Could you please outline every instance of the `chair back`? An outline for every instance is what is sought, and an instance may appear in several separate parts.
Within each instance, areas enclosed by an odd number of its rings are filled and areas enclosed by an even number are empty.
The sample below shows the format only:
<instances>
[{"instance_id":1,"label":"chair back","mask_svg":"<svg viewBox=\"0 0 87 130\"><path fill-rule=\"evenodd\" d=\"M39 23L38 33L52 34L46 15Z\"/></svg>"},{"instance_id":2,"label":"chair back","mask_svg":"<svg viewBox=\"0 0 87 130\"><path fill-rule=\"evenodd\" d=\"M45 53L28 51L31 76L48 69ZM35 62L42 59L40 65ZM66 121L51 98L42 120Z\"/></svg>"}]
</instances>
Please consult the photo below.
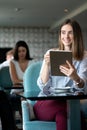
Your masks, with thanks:
<instances>
[{"instance_id":1,"label":"chair back","mask_svg":"<svg viewBox=\"0 0 87 130\"><path fill-rule=\"evenodd\" d=\"M37 119L33 121L34 120L31 120L30 114L31 116L33 112L34 114L33 109L33 107L30 107L37 101L27 100L23 100L22 103L22 107L23 127L24 130L33 130L31 129L38 130L56 130L56 122L44 121L37 120ZM42 64L42 61L38 61L36 62L31 64L26 70L24 74L24 80L23 78L24 88L24 92L31 92L32 94L33 90L35 90L40 91L39 87L37 85L37 79L39 75Z\"/></svg>"},{"instance_id":2,"label":"chair back","mask_svg":"<svg viewBox=\"0 0 87 130\"><path fill-rule=\"evenodd\" d=\"M37 79L39 75L42 63L42 61L39 61L32 63L26 70L24 74L23 81L24 88L24 92L33 91L34 90L38 90L39 91L40 90L38 86L37 85Z\"/></svg>"},{"instance_id":3,"label":"chair back","mask_svg":"<svg viewBox=\"0 0 87 130\"><path fill-rule=\"evenodd\" d=\"M7 88L12 87L12 82L9 71L9 66L5 66L7 67L2 67L4 68L0 69L0 89L5 90L6 87L8 90L6 91L10 91L10 89Z\"/></svg>"}]
</instances>

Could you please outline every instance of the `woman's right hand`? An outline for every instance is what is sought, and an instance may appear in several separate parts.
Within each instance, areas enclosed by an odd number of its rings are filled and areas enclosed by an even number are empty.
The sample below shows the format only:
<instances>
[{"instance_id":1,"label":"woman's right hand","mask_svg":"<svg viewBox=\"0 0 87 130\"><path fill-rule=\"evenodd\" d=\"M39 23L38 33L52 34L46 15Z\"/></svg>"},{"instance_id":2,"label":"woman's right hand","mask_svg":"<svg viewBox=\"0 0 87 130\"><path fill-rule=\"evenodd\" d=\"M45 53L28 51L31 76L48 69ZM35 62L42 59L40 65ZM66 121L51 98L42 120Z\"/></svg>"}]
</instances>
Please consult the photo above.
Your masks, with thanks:
<instances>
[{"instance_id":1,"label":"woman's right hand","mask_svg":"<svg viewBox=\"0 0 87 130\"><path fill-rule=\"evenodd\" d=\"M41 70L41 78L44 85L49 79L49 73L50 59L50 54L48 52L44 54L44 62L43 66Z\"/></svg>"},{"instance_id":2,"label":"woman's right hand","mask_svg":"<svg viewBox=\"0 0 87 130\"><path fill-rule=\"evenodd\" d=\"M44 60L47 66L48 65L49 67L50 63L50 54L48 53L47 52L44 56Z\"/></svg>"}]
</instances>

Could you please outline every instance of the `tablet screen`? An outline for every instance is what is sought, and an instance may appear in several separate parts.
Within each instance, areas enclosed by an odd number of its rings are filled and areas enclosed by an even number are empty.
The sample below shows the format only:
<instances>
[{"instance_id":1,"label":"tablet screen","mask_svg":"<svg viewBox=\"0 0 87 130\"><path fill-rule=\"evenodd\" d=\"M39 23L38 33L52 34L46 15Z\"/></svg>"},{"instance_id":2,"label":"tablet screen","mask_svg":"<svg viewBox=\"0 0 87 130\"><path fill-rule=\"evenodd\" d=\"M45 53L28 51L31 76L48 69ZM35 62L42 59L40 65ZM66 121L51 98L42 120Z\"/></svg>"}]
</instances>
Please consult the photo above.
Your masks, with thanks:
<instances>
[{"instance_id":1,"label":"tablet screen","mask_svg":"<svg viewBox=\"0 0 87 130\"><path fill-rule=\"evenodd\" d=\"M51 75L54 76L64 76L64 74L60 72L59 67L61 65L66 65L66 60L68 60L72 65L72 52L70 51L62 51L58 50L60 51L50 51L50 56L51 70Z\"/></svg>"}]
</instances>

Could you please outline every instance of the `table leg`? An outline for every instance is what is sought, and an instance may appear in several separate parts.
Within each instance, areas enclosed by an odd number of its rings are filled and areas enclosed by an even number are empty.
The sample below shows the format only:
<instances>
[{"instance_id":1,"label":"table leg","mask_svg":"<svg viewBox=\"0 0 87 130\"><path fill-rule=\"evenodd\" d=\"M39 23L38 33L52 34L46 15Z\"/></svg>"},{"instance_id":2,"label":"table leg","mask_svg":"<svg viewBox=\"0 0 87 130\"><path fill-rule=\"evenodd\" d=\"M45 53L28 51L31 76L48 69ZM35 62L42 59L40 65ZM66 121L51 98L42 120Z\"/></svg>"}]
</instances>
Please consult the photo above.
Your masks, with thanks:
<instances>
[{"instance_id":1,"label":"table leg","mask_svg":"<svg viewBox=\"0 0 87 130\"><path fill-rule=\"evenodd\" d=\"M80 108L80 100L74 99L76 100L68 100L67 103L67 107L68 105L67 109L68 113L67 111L68 115L68 130L81 130L81 121Z\"/></svg>"}]
</instances>

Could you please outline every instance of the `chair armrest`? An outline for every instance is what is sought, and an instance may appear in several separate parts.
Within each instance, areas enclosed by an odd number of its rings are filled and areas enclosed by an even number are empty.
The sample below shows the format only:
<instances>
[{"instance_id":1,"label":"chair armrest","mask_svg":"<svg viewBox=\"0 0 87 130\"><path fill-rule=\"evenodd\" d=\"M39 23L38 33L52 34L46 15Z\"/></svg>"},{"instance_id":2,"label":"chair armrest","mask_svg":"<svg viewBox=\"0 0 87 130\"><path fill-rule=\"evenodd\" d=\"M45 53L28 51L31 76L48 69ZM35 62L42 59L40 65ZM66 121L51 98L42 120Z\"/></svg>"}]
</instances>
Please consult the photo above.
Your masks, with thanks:
<instances>
[{"instance_id":1,"label":"chair armrest","mask_svg":"<svg viewBox=\"0 0 87 130\"><path fill-rule=\"evenodd\" d=\"M36 119L33 109L33 107L28 101L24 101L23 99L22 104L22 110L23 122L34 120Z\"/></svg>"},{"instance_id":2,"label":"chair armrest","mask_svg":"<svg viewBox=\"0 0 87 130\"><path fill-rule=\"evenodd\" d=\"M80 100L80 104L81 110L83 113L86 119L87 119L87 99L83 100Z\"/></svg>"},{"instance_id":3,"label":"chair armrest","mask_svg":"<svg viewBox=\"0 0 87 130\"><path fill-rule=\"evenodd\" d=\"M27 101L22 100L24 101L21 102L22 108L22 112L23 122L29 121L30 120L29 117L29 109L27 105Z\"/></svg>"}]
</instances>

